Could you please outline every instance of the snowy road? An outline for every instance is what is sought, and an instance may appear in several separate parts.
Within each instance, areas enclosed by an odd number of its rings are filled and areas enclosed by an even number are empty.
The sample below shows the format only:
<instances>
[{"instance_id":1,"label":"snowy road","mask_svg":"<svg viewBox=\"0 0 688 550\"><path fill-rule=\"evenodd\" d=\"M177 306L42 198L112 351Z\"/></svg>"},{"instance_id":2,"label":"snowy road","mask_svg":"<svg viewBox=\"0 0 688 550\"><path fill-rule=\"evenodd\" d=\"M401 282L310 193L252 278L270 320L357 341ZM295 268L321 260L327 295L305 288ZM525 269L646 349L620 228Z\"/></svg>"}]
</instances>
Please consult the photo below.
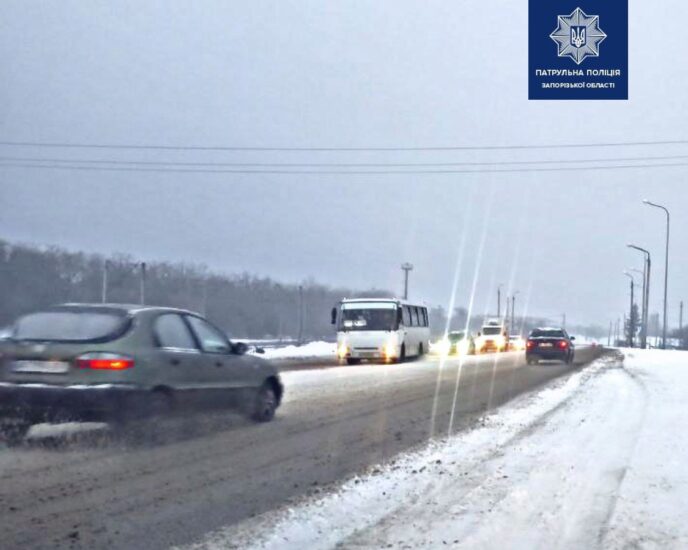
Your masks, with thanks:
<instances>
[{"instance_id":1,"label":"snowy road","mask_svg":"<svg viewBox=\"0 0 688 550\"><path fill-rule=\"evenodd\" d=\"M350 481L332 494L219 531L205 538L196 548L368 548L514 548L519 549L688 548L688 527L684 519L688 505L688 437L683 429L688 416L684 403L688 384L688 353L629 350L624 356L606 356L572 377L560 379L546 389L519 398L486 417L480 425L418 451L403 455L372 474Z\"/></svg>"},{"instance_id":2,"label":"snowy road","mask_svg":"<svg viewBox=\"0 0 688 550\"><path fill-rule=\"evenodd\" d=\"M459 361L454 358L441 366L437 358L402 365L346 367L283 373L287 396L275 422L258 426L236 416L216 415L176 421L167 426L166 440L157 444L126 444L110 440L97 432L84 434L70 441L35 432L34 441L18 449L0 449L0 527L3 548L163 548L201 540L210 531L237 524L275 509L322 496L344 479L373 467L428 441L431 436L441 436L473 426L480 414L566 373L579 371L582 362L590 361L600 350L580 349L573 368L557 364L526 366L522 354L514 353L470 358L459 371ZM377 545L378 532L361 533L361 544ZM471 468L475 481L489 472Z\"/></svg>"}]
</instances>

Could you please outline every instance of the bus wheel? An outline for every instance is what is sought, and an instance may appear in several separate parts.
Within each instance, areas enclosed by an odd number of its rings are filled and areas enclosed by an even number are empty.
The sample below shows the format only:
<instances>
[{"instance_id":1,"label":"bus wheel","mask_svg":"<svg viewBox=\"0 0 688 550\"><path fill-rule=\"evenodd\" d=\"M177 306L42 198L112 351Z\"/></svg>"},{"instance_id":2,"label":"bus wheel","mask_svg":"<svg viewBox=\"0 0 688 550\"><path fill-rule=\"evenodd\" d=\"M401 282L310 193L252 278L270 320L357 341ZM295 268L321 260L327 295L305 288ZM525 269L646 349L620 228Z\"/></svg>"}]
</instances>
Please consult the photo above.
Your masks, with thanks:
<instances>
[{"instance_id":1,"label":"bus wheel","mask_svg":"<svg viewBox=\"0 0 688 550\"><path fill-rule=\"evenodd\" d=\"M422 342L420 345L419 343L418 353L418 357L421 358L424 354L424 348Z\"/></svg>"},{"instance_id":2,"label":"bus wheel","mask_svg":"<svg viewBox=\"0 0 688 550\"><path fill-rule=\"evenodd\" d=\"M405 344L402 344L400 354L398 361L400 363L405 361L406 357L406 351Z\"/></svg>"}]
</instances>

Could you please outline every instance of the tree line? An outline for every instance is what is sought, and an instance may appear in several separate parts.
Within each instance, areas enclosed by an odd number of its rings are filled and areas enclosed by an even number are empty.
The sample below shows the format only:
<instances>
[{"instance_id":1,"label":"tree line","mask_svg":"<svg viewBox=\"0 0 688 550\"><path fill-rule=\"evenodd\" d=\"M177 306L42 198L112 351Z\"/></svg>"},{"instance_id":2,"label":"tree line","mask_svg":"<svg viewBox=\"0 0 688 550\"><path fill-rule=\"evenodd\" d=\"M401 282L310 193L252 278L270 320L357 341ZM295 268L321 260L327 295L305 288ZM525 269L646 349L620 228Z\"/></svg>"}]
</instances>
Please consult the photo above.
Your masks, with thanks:
<instances>
[{"instance_id":1,"label":"tree line","mask_svg":"<svg viewBox=\"0 0 688 550\"><path fill-rule=\"evenodd\" d=\"M246 273L231 275L214 273L202 265L164 262L149 262L145 270L145 304L183 308L204 314L227 333L237 338L300 338L304 340L330 338L335 336L330 321L330 310L341 298L363 296L388 297L391 293L378 289L360 291L344 288L334 288L309 280L299 284L284 284L267 277L259 277ZM104 276L106 272L106 302L139 304L141 296L141 262L128 255L107 256L68 251L62 248L15 244L0 239L0 327L7 326L23 314L61 303L75 302L80 303L101 302L103 298Z\"/></svg>"}]
</instances>

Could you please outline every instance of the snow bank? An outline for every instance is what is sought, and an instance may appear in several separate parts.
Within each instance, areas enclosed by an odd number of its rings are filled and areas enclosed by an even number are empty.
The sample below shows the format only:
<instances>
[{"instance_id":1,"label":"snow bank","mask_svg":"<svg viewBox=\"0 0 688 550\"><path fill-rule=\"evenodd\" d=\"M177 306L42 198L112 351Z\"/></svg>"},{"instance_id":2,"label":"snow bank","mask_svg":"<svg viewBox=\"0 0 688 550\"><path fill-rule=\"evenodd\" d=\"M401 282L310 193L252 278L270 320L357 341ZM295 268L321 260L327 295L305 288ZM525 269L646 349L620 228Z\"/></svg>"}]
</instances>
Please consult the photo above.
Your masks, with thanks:
<instances>
[{"instance_id":1,"label":"snow bank","mask_svg":"<svg viewBox=\"0 0 688 550\"><path fill-rule=\"evenodd\" d=\"M684 429L688 416L684 403L688 390L688 352L625 351L625 365L617 356L600 359L587 368L536 393L518 399L481 420L478 427L427 446L423 451L407 454L359 478L348 480L333 494L270 513L209 535L194 548L325 549L340 546L362 548L432 548L448 546L456 548L683 548L688 547L688 523L684 522L688 503L688 437Z\"/></svg>"},{"instance_id":2,"label":"snow bank","mask_svg":"<svg viewBox=\"0 0 688 550\"><path fill-rule=\"evenodd\" d=\"M317 341L300 346L291 345L279 348L267 348L261 356L268 359L290 359L313 358L336 358L336 343Z\"/></svg>"}]
</instances>

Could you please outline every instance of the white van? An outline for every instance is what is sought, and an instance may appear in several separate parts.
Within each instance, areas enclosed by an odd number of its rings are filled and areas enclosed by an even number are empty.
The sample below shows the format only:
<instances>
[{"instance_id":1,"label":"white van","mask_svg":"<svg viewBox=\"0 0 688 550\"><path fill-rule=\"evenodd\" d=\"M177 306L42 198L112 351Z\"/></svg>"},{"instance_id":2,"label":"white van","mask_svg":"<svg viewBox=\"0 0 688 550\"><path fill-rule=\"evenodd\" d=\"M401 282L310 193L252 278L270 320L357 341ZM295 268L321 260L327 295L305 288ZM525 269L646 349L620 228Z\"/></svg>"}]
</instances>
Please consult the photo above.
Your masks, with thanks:
<instances>
[{"instance_id":1,"label":"white van","mask_svg":"<svg viewBox=\"0 0 688 550\"><path fill-rule=\"evenodd\" d=\"M337 326L337 350L340 360L352 364L357 364L364 360L382 360L386 362L397 362L413 356L420 357L429 350L430 331L427 308L423 305L395 299L362 298L360 299L344 299L332 311L332 324Z\"/></svg>"}]
</instances>

